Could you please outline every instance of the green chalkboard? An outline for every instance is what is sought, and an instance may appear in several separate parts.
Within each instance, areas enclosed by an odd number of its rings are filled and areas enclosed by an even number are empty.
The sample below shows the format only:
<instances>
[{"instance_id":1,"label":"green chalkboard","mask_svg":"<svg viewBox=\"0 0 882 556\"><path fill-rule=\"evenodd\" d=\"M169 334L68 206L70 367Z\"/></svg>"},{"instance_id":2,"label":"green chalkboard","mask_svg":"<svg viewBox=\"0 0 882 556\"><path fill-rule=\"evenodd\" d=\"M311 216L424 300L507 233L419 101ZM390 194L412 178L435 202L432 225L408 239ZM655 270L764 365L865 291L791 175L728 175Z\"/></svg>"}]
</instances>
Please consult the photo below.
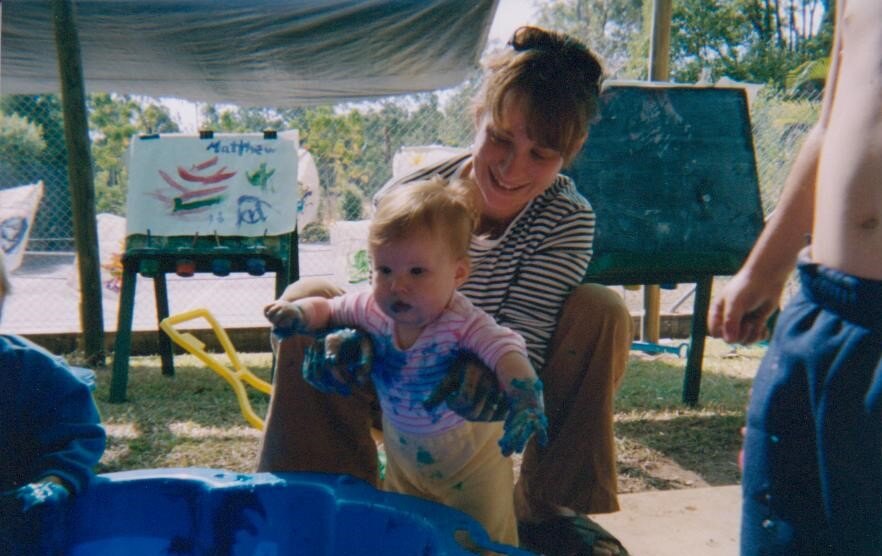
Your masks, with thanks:
<instances>
[{"instance_id":1,"label":"green chalkboard","mask_svg":"<svg viewBox=\"0 0 882 556\"><path fill-rule=\"evenodd\" d=\"M581 193L590 201L597 215L594 256L585 281L619 284L690 282L707 275L728 275L737 271L762 228L763 221L747 98L744 89L631 83L609 85L601 97L600 117L590 128L588 141L574 163L563 172L572 177Z\"/></svg>"}]
</instances>

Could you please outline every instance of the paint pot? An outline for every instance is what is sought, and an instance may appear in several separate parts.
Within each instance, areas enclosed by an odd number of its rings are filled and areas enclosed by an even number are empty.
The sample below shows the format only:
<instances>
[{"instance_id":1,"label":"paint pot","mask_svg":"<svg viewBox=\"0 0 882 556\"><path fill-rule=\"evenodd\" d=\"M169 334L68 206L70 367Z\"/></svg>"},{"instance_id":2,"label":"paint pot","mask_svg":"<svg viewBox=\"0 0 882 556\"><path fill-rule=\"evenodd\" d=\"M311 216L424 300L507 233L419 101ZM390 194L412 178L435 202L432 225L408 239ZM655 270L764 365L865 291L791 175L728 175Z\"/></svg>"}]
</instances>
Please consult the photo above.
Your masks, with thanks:
<instances>
[{"instance_id":1,"label":"paint pot","mask_svg":"<svg viewBox=\"0 0 882 556\"><path fill-rule=\"evenodd\" d=\"M190 259L178 259L176 262L176 274L182 277L190 277L194 275L196 270L196 264L194 260Z\"/></svg>"},{"instance_id":2,"label":"paint pot","mask_svg":"<svg viewBox=\"0 0 882 556\"><path fill-rule=\"evenodd\" d=\"M266 271L266 263L264 259L260 258L248 258L245 265L247 273L253 276L259 276L263 275Z\"/></svg>"},{"instance_id":3,"label":"paint pot","mask_svg":"<svg viewBox=\"0 0 882 556\"><path fill-rule=\"evenodd\" d=\"M211 270L214 275L219 276L227 276L230 274L232 267L232 262L230 259L222 258L217 258L211 260Z\"/></svg>"},{"instance_id":4,"label":"paint pot","mask_svg":"<svg viewBox=\"0 0 882 556\"><path fill-rule=\"evenodd\" d=\"M141 259L139 262L138 272L145 277L154 277L159 273L160 267L160 263L158 259Z\"/></svg>"}]
</instances>

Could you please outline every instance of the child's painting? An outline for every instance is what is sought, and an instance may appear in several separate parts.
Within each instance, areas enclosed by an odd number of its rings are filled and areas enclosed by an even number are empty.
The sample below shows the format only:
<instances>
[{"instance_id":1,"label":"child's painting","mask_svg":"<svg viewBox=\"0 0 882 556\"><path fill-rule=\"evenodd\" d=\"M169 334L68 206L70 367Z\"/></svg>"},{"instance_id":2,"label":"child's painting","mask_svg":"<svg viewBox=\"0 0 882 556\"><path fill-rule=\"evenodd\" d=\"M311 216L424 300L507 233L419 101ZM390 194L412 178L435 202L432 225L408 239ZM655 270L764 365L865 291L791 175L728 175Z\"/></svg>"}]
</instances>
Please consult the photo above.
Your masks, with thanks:
<instances>
[{"instance_id":1,"label":"child's painting","mask_svg":"<svg viewBox=\"0 0 882 556\"><path fill-rule=\"evenodd\" d=\"M279 235L292 232L296 226L298 203L298 142L296 134L285 133L270 139L261 134L215 134L208 139L193 135L174 134L133 138L130 151L127 208L127 234L148 234L157 236L248 236Z\"/></svg>"}]
</instances>

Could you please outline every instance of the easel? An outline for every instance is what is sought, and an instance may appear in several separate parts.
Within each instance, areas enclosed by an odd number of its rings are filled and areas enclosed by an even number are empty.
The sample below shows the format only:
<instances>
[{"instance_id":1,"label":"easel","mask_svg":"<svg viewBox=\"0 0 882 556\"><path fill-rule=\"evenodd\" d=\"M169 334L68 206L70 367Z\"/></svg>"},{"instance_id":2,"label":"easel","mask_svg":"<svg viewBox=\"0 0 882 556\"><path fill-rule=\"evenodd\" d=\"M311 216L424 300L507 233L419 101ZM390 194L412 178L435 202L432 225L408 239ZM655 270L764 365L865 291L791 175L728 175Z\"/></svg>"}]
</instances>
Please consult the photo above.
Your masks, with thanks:
<instances>
[{"instance_id":1,"label":"easel","mask_svg":"<svg viewBox=\"0 0 882 556\"><path fill-rule=\"evenodd\" d=\"M571 176L582 194L591 202L597 216L593 257L583 282L620 285L696 284L691 333L683 384L683 402L694 406L698 401L713 276L735 274L764 226L747 98L744 89L634 82L611 84L601 96L600 119L591 127L586 144L566 173Z\"/></svg>"},{"instance_id":2,"label":"easel","mask_svg":"<svg viewBox=\"0 0 882 556\"><path fill-rule=\"evenodd\" d=\"M279 297L287 285L299 276L296 226L292 231L275 235L239 236L211 234L207 235L175 236L153 235L148 227L146 234L134 233L127 236L125 253L122 258L123 269L110 395L110 403L120 403L126 400L136 288L138 274L153 279L158 323L169 316L168 290L166 274L173 273L186 277L198 273L211 273L217 276L224 276L236 272L245 272L256 277L270 271L275 273L275 294ZM159 350L163 375L174 376L172 344L167 335L158 327ZM200 139L212 139L212 132L200 132ZM275 132L265 132L263 139L276 139ZM290 213L293 221L296 208L295 204ZM296 146L293 153L296 169Z\"/></svg>"}]
</instances>

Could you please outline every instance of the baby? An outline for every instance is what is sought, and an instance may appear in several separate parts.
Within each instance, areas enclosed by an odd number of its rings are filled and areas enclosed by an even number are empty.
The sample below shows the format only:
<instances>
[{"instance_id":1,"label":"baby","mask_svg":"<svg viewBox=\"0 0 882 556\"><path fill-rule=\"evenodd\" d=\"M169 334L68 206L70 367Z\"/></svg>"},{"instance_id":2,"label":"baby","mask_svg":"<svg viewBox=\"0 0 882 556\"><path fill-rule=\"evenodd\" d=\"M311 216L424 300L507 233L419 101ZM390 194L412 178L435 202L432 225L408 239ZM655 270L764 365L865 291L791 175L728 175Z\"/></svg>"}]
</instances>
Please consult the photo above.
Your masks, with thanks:
<instances>
[{"instance_id":1,"label":"baby","mask_svg":"<svg viewBox=\"0 0 882 556\"><path fill-rule=\"evenodd\" d=\"M387 468L384 483L385 489L431 499L461 510L477 518L495 541L517 545L517 531L513 505L513 470L508 455L521 451L534 432L544 444L547 426L543 408L542 385L528 359L524 339L476 307L456 289L466 281L470 270L468 250L478 217L476 187L469 181L436 178L396 188L381 198L369 229L369 248L373 267L371 291L346 294L332 299L313 297L290 302L279 300L264 308L277 336L312 333L330 326L353 326L365 330L373 340L374 356L371 376L382 406ZM494 371L510 402L505 422L478 423L466 421L443 404L425 403L463 351L473 353ZM340 370L326 365L326 372L317 372L306 360L304 377L319 389L347 394L353 377L340 375Z\"/></svg>"}]
</instances>

